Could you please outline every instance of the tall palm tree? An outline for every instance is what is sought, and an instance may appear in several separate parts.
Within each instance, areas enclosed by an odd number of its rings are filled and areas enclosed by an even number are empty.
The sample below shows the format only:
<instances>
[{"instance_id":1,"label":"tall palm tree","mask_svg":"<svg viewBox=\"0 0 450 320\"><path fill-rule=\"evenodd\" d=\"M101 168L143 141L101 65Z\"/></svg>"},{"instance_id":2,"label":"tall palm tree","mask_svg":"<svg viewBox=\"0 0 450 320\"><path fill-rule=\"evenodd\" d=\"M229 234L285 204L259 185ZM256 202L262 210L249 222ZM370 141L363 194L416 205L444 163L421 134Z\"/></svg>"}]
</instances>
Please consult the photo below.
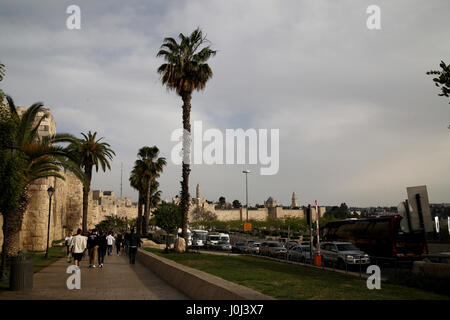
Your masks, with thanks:
<instances>
[{"instance_id":1,"label":"tall palm tree","mask_svg":"<svg viewBox=\"0 0 450 320\"><path fill-rule=\"evenodd\" d=\"M81 133L83 137L82 139L78 139L69 145L68 148L73 156L76 159L79 166L84 172L86 182L83 186L83 204L82 227L83 233L87 231L88 201L93 170L94 166L97 173L100 167L104 173L107 169L111 170L110 162L115 154L108 143L104 142L101 142L102 138L97 139L97 132L92 133L90 130L87 134Z\"/></svg>"},{"instance_id":2,"label":"tall palm tree","mask_svg":"<svg viewBox=\"0 0 450 320\"><path fill-rule=\"evenodd\" d=\"M0 64L0 81L2 81L4 77L5 73L5 65L1 63Z\"/></svg>"},{"instance_id":3,"label":"tall palm tree","mask_svg":"<svg viewBox=\"0 0 450 320\"><path fill-rule=\"evenodd\" d=\"M142 234L142 230L146 229L145 222L148 228L149 221L146 222L143 218L143 210L145 195L145 180L142 176L140 170L134 166L129 179L131 187L138 191L138 215L136 223L137 224L136 228L137 234ZM150 192L150 210L156 207L161 200L161 191L157 189L159 189L159 183L155 180L151 183Z\"/></svg>"},{"instance_id":4,"label":"tall palm tree","mask_svg":"<svg viewBox=\"0 0 450 320\"><path fill-rule=\"evenodd\" d=\"M155 146L151 147L145 146L138 151L138 158L135 162L134 171L140 177L141 181L140 180L142 191L142 198L144 206L144 212L141 230L141 232L146 233L147 231L149 221L151 205L152 185L158 177L167 163L165 157L159 157L159 149ZM138 212L138 220L139 218L139 210Z\"/></svg>"},{"instance_id":5,"label":"tall palm tree","mask_svg":"<svg viewBox=\"0 0 450 320\"><path fill-rule=\"evenodd\" d=\"M138 169L135 164L135 166L132 170L129 180L131 188L132 187L138 191L138 213L136 231L139 236L141 234L142 220L142 209L145 190L145 183L139 168Z\"/></svg>"},{"instance_id":6,"label":"tall palm tree","mask_svg":"<svg viewBox=\"0 0 450 320\"><path fill-rule=\"evenodd\" d=\"M41 102L32 105L20 116L12 98L7 96L8 107L2 106L1 131L0 183L2 192L0 204L0 210L4 216L3 227L4 239L2 260L7 256L16 255L19 249L19 232L22 226L23 219L30 197L27 187L38 179L52 177L65 179L61 172L61 168L69 169L82 179L82 173L77 169L69 152L59 143L73 143L77 139L69 134L58 134L42 137L38 136L38 129L43 120L48 117ZM7 127L7 135L4 134Z\"/></svg>"},{"instance_id":7,"label":"tall palm tree","mask_svg":"<svg viewBox=\"0 0 450 320\"><path fill-rule=\"evenodd\" d=\"M187 231L189 203L190 145L189 137L191 130L190 122L191 100L192 92L195 90L199 91L204 89L208 80L212 77L213 73L207 62L209 58L215 55L216 51L211 49L209 45L205 45L209 42L203 34L199 27L192 32L190 36L186 36L181 33L179 35L180 42L179 43L173 38L165 38L156 57L162 57L166 62L159 67L157 71L160 74L162 83L170 90L175 90L178 95L182 98L183 104L183 127L184 131L183 144L182 182L181 185L181 200L180 204L182 213L182 237L187 241Z\"/></svg>"}]
</instances>

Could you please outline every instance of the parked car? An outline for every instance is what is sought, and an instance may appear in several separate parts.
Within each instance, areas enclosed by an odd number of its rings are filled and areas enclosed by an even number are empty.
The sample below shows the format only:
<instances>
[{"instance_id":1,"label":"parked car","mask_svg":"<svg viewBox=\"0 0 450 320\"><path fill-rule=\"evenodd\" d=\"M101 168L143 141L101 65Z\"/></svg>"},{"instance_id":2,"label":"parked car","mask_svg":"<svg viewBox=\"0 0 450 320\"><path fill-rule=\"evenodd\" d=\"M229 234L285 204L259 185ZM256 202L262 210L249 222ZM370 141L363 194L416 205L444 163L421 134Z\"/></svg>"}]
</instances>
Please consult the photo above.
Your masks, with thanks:
<instances>
[{"instance_id":1,"label":"parked car","mask_svg":"<svg viewBox=\"0 0 450 320\"><path fill-rule=\"evenodd\" d=\"M363 265L367 265L370 263L370 259L369 255L357 248L356 246L349 242L326 242L321 244L321 249L322 261L324 265L330 264L337 267L341 269L346 269L346 264L349 266L362 264Z\"/></svg>"},{"instance_id":2,"label":"parked car","mask_svg":"<svg viewBox=\"0 0 450 320\"><path fill-rule=\"evenodd\" d=\"M300 245L297 242L293 241L288 241L290 242L286 242L285 241L284 246L287 250L291 250L294 247Z\"/></svg>"},{"instance_id":3,"label":"parked car","mask_svg":"<svg viewBox=\"0 0 450 320\"><path fill-rule=\"evenodd\" d=\"M260 254L272 257L278 257L280 258L285 256L287 252L287 251L280 242L274 241L266 241L261 243L260 248Z\"/></svg>"},{"instance_id":4,"label":"parked car","mask_svg":"<svg viewBox=\"0 0 450 320\"><path fill-rule=\"evenodd\" d=\"M310 247L309 245L298 245L289 250L288 251L287 256L288 260L301 262L304 263L311 262L311 258ZM318 250L314 248L313 248L313 254Z\"/></svg>"},{"instance_id":5,"label":"parked car","mask_svg":"<svg viewBox=\"0 0 450 320\"><path fill-rule=\"evenodd\" d=\"M227 241L219 241L219 243L215 245L214 246L213 248L224 251L228 251L232 250L232 248L231 244Z\"/></svg>"},{"instance_id":6,"label":"parked car","mask_svg":"<svg viewBox=\"0 0 450 320\"><path fill-rule=\"evenodd\" d=\"M259 242L255 242L251 244L246 250L246 252L250 253L251 254L259 254L260 252L260 245L261 243Z\"/></svg>"},{"instance_id":7,"label":"parked car","mask_svg":"<svg viewBox=\"0 0 450 320\"><path fill-rule=\"evenodd\" d=\"M220 234L216 233L212 234L211 233L207 235L206 246L207 249L211 249L216 245L219 243L220 239Z\"/></svg>"},{"instance_id":8,"label":"parked car","mask_svg":"<svg viewBox=\"0 0 450 320\"><path fill-rule=\"evenodd\" d=\"M247 246L248 245L244 242L238 242L233 245L231 251L234 253L244 253Z\"/></svg>"}]
</instances>

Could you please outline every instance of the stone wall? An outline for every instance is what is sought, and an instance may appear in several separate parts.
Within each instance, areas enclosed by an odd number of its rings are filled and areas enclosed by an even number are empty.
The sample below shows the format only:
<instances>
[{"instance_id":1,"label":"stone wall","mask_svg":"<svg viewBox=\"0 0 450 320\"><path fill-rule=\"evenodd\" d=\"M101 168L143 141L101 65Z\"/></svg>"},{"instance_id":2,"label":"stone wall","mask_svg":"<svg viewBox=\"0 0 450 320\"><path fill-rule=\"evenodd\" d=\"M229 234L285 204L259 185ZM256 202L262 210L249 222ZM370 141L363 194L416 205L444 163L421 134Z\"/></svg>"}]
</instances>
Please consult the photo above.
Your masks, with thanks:
<instances>
[{"instance_id":1,"label":"stone wall","mask_svg":"<svg viewBox=\"0 0 450 320\"><path fill-rule=\"evenodd\" d=\"M29 191L31 195L27 210L25 213L20 236L21 249L31 251L40 251L45 250L47 241L48 218L49 212L49 198L47 190L50 185L54 186L55 190L52 200L52 204L50 220L50 227L49 240L51 245L53 240L59 240L64 238L68 231L76 230L81 225L82 207L82 185L72 173L65 173L65 180L51 178L41 179L29 186Z\"/></svg>"}]
</instances>

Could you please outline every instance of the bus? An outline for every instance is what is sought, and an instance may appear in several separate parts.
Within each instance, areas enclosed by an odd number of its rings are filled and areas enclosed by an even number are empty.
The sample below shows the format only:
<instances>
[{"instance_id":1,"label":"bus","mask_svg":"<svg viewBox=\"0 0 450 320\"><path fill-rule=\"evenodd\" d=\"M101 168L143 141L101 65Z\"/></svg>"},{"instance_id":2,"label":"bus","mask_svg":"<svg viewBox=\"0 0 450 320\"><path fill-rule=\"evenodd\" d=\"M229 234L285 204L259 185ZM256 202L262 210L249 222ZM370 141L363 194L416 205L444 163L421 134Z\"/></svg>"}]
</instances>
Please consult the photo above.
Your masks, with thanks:
<instances>
[{"instance_id":1,"label":"bus","mask_svg":"<svg viewBox=\"0 0 450 320\"><path fill-rule=\"evenodd\" d=\"M204 230L192 230L192 246L198 246L196 247L203 246L207 243L206 242L208 233L208 231Z\"/></svg>"},{"instance_id":2,"label":"bus","mask_svg":"<svg viewBox=\"0 0 450 320\"><path fill-rule=\"evenodd\" d=\"M187 231L187 239L188 241L187 246L191 246L192 244L192 237L191 232L188 228ZM182 230L180 227L178 230L178 237L181 238L182 236Z\"/></svg>"},{"instance_id":3,"label":"bus","mask_svg":"<svg viewBox=\"0 0 450 320\"><path fill-rule=\"evenodd\" d=\"M413 232L407 233L402 231L400 224L403 217L397 214L392 215L355 219L351 219L327 222L322 231L322 241L340 241L351 242L363 251L374 257L384 257L404 259L418 259L425 251L425 236L423 232Z\"/></svg>"}]
</instances>

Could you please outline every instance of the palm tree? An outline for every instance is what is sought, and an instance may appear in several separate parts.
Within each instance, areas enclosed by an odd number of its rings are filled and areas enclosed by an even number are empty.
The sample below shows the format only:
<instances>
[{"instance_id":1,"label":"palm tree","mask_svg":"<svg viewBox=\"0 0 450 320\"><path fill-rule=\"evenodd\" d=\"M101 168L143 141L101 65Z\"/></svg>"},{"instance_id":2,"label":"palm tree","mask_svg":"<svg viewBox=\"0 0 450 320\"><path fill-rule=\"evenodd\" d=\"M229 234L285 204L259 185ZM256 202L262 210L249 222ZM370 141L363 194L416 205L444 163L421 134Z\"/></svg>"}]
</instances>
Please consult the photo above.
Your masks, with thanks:
<instances>
[{"instance_id":1,"label":"palm tree","mask_svg":"<svg viewBox=\"0 0 450 320\"><path fill-rule=\"evenodd\" d=\"M136 166L133 168L129 179L130 185L132 187L138 191L138 213L136 231L139 236L141 234L142 220L142 209L145 190L145 184L140 171Z\"/></svg>"},{"instance_id":2,"label":"palm tree","mask_svg":"<svg viewBox=\"0 0 450 320\"><path fill-rule=\"evenodd\" d=\"M104 142L101 142L102 138L97 139L97 132L92 133L90 130L87 134L81 133L83 137L82 139L78 139L69 145L68 148L73 156L73 157L77 159L78 166L84 171L86 182L83 186L83 206L82 227L83 233L88 231L87 230L88 200L90 190L90 186L92 178L92 171L94 167L97 173L100 167L104 173L107 169L111 170L110 162L115 154L108 143Z\"/></svg>"},{"instance_id":3,"label":"palm tree","mask_svg":"<svg viewBox=\"0 0 450 320\"><path fill-rule=\"evenodd\" d=\"M5 65L1 63L0 64L0 81L2 81L4 77L5 73Z\"/></svg>"},{"instance_id":4,"label":"palm tree","mask_svg":"<svg viewBox=\"0 0 450 320\"><path fill-rule=\"evenodd\" d=\"M8 106L2 106L1 131L0 183L2 192L0 203L0 210L4 216L3 227L4 239L2 261L8 256L16 255L19 249L19 232L22 226L23 218L30 198L27 187L38 179L52 177L64 179L59 169L65 168L74 172L81 179L83 174L75 168L74 161L67 149L58 144L63 143L72 143L77 139L69 134L58 134L42 137L38 136L38 129L42 121L48 117L41 102L32 105L20 116L12 98L7 96Z\"/></svg>"},{"instance_id":5,"label":"palm tree","mask_svg":"<svg viewBox=\"0 0 450 320\"><path fill-rule=\"evenodd\" d=\"M140 149L138 153L138 158L135 162L135 165L132 172L132 178L135 173L139 178L136 185L138 190L141 189L141 196L144 206L144 218L142 222L142 227L140 231L145 233L147 231L150 214L151 205L152 185L163 170L163 168L167 163L165 157L159 157L159 149L155 146L151 147L145 146ZM140 216L140 212L138 208L138 221Z\"/></svg>"},{"instance_id":6,"label":"palm tree","mask_svg":"<svg viewBox=\"0 0 450 320\"><path fill-rule=\"evenodd\" d=\"M183 104L183 127L184 131L183 144L183 151L181 201L180 203L182 215L182 237L187 241L187 231L189 204L189 182L190 166L189 162L190 148L190 143L189 138L191 130L190 121L191 100L192 92L195 90L199 91L204 89L208 80L212 77L213 73L207 61L217 53L207 45L202 48L202 46L209 42L203 34L199 27L187 37L181 33L179 35L180 42L178 43L174 38L165 38L156 57L162 57L166 62L159 67L157 71L160 74L162 83L170 90L175 90L178 95L182 98Z\"/></svg>"}]
</instances>

